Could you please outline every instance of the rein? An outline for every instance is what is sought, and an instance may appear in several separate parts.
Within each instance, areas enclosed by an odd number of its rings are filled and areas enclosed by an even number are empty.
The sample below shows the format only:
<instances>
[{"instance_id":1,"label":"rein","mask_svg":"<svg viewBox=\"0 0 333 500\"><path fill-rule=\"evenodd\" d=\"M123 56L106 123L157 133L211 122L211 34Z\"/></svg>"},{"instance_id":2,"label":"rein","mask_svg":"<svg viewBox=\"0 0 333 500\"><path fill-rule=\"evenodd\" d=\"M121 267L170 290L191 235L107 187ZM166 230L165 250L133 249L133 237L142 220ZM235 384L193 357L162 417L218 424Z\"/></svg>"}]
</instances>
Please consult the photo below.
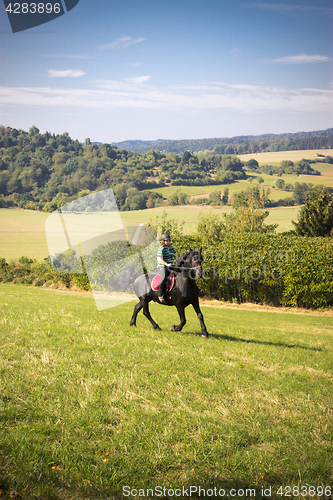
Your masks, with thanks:
<instances>
[{"instance_id":1,"label":"rein","mask_svg":"<svg viewBox=\"0 0 333 500\"><path fill-rule=\"evenodd\" d=\"M174 266L170 266L171 269L178 269L183 270L181 269L188 270L196 269L202 266L200 265L193 267Z\"/></svg>"}]
</instances>

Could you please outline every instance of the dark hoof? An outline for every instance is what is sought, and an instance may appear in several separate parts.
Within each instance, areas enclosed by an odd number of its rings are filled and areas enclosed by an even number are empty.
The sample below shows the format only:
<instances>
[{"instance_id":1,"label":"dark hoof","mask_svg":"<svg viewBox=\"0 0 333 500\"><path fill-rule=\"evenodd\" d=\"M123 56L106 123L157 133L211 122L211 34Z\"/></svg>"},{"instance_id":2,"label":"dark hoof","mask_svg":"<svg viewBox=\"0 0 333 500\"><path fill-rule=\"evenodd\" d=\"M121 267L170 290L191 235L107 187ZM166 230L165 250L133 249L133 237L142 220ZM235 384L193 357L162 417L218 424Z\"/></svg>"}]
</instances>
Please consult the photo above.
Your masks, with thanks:
<instances>
[{"instance_id":1,"label":"dark hoof","mask_svg":"<svg viewBox=\"0 0 333 500\"><path fill-rule=\"evenodd\" d=\"M161 328L157 325L153 327L155 328L153 329L157 330L161 330Z\"/></svg>"},{"instance_id":2,"label":"dark hoof","mask_svg":"<svg viewBox=\"0 0 333 500\"><path fill-rule=\"evenodd\" d=\"M130 326L135 326L136 328L136 323L132 323L131 321Z\"/></svg>"}]
</instances>

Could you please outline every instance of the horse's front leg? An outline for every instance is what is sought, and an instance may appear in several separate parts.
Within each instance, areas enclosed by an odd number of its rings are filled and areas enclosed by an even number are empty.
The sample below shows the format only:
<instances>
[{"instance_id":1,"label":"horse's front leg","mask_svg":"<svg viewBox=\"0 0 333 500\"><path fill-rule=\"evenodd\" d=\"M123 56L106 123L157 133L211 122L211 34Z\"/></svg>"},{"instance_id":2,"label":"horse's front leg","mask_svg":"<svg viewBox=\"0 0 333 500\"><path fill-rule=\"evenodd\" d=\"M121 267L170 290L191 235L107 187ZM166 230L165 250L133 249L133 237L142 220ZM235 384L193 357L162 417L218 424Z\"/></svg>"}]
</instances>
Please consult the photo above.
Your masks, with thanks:
<instances>
[{"instance_id":1,"label":"horse's front leg","mask_svg":"<svg viewBox=\"0 0 333 500\"><path fill-rule=\"evenodd\" d=\"M197 298L195 302L192 303L200 323L201 327L201 331L202 337L207 338L208 338L208 334L204 321L203 315L200 309L199 304L199 299Z\"/></svg>"},{"instance_id":2,"label":"horse's front leg","mask_svg":"<svg viewBox=\"0 0 333 500\"><path fill-rule=\"evenodd\" d=\"M148 304L148 300L145 300L143 306L143 313L148 320L149 320L152 325L154 329L161 330L161 329L157 323L153 320L150 314Z\"/></svg>"},{"instance_id":3,"label":"horse's front leg","mask_svg":"<svg viewBox=\"0 0 333 500\"><path fill-rule=\"evenodd\" d=\"M178 325L173 325L171 329L173 331L181 331L184 325L186 324L185 311L183 306L176 306L180 319L180 324Z\"/></svg>"}]
</instances>

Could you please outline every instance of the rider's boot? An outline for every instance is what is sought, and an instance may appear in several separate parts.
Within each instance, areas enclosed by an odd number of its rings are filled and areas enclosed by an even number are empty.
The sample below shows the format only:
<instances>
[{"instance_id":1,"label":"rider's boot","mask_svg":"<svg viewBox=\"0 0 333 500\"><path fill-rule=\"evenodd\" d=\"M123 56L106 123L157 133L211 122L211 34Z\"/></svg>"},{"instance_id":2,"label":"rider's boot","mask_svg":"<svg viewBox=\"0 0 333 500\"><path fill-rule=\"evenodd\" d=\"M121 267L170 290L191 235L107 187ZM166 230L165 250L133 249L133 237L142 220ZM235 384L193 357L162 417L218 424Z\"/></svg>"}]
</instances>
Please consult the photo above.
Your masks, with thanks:
<instances>
[{"instance_id":1,"label":"rider's boot","mask_svg":"<svg viewBox=\"0 0 333 500\"><path fill-rule=\"evenodd\" d=\"M162 282L159 287L158 290L158 300L161 304L165 304L166 303L165 298L166 288L164 282Z\"/></svg>"}]
</instances>

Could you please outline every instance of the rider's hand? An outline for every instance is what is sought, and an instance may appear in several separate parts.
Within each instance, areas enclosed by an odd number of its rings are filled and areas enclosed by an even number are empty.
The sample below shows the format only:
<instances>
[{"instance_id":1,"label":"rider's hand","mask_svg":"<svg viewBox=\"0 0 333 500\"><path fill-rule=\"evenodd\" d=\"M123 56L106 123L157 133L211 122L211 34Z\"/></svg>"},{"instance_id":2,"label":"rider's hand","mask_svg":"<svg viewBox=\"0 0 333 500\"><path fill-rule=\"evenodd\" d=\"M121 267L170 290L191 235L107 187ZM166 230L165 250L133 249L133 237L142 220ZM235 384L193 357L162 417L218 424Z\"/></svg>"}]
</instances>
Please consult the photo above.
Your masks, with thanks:
<instances>
[{"instance_id":1,"label":"rider's hand","mask_svg":"<svg viewBox=\"0 0 333 500\"><path fill-rule=\"evenodd\" d=\"M171 267L172 265L173 264L169 263L168 262L167 267Z\"/></svg>"}]
</instances>

